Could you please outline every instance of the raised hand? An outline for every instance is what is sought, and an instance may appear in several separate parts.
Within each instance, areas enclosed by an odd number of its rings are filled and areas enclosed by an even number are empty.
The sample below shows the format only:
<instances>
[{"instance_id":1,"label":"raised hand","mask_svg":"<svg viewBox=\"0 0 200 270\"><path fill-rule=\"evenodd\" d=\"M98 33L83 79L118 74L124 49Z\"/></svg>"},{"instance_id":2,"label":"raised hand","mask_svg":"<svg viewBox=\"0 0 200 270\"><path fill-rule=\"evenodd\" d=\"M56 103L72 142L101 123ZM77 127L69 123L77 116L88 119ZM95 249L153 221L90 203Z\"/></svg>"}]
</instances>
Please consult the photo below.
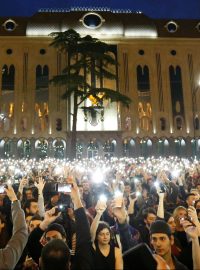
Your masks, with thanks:
<instances>
[{"instance_id":1,"label":"raised hand","mask_svg":"<svg viewBox=\"0 0 200 270\"><path fill-rule=\"evenodd\" d=\"M40 228L43 230L45 230L48 226L50 224L56 220L61 214L61 212L56 213L56 211L57 207L54 207L49 210L45 212L44 219L40 224Z\"/></svg>"},{"instance_id":2,"label":"raised hand","mask_svg":"<svg viewBox=\"0 0 200 270\"><path fill-rule=\"evenodd\" d=\"M6 194L12 202L18 199L17 198L17 197L11 185L9 184L8 184L6 189L5 187Z\"/></svg>"},{"instance_id":3,"label":"raised hand","mask_svg":"<svg viewBox=\"0 0 200 270\"><path fill-rule=\"evenodd\" d=\"M39 179L38 184L36 181L34 184L37 188L38 189L38 193L41 194L42 194L45 184L45 182L43 178L41 177L39 177Z\"/></svg>"}]
</instances>

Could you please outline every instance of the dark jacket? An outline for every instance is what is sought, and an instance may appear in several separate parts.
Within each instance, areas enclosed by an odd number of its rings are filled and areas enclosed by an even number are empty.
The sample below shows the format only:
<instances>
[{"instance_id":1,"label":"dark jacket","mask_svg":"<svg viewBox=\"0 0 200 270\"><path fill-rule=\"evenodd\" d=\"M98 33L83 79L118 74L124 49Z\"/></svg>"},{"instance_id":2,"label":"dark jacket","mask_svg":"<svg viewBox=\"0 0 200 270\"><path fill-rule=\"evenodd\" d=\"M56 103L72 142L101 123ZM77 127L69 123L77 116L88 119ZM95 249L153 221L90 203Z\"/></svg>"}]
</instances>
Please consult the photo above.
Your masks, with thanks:
<instances>
[{"instance_id":1,"label":"dark jacket","mask_svg":"<svg viewBox=\"0 0 200 270\"><path fill-rule=\"evenodd\" d=\"M186 266L177 260L176 257L172 256L175 267L175 270L189 270Z\"/></svg>"},{"instance_id":2,"label":"dark jacket","mask_svg":"<svg viewBox=\"0 0 200 270\"><path fill-rule=\"evenodd\" d=\"M75 254L72 259L72 263L71 268L73 270L90 270L94 269L93 258L94 254L93 254L91 238L90 234L90 230L88 221L84 208L80 208L74 211L76 223L75 225L76 227L76 249ZM39 241L42 236L44 232L38 227L32 231L29 237L28 243L27 246L28 247L29 255L33 258L36 263L39 263L39 259L41 255L42 246Z\"/></svg>"}]
</instances>

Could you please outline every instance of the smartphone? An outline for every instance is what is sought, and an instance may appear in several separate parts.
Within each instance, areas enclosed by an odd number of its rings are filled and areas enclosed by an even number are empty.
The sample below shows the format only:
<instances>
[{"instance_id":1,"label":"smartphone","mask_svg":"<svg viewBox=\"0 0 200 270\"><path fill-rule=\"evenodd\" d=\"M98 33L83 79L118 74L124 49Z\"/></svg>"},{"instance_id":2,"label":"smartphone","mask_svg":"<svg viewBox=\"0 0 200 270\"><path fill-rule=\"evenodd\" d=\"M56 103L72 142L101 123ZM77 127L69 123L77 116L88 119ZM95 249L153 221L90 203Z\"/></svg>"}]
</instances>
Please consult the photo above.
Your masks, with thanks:
<instances>
[{"instance_id":1,"label":"smartphone","mask_svg":"<svg viewBox=\"0 0 200 270\"><path fill-rule=\"evenodd\" d=\"M147 270L156 270L157 268L157 263L153 256L152 252L148 246L144 243L141 243L130 249L124 252L123 257L124 266L124 270L142 269Z\"/></svg>"},{"instance_id":2,"label":"smartphone","mask_svg":"<svg viewBox=\"0 0 200 270\"><path fill-rule=\"evenodd\" d=\"M196 227L196 226L193 222L189 216L185 217L180 218L180 220L184 221L182 220L186 220L189 221L192 225L192 226Z\"/></svg>"},{"instance_id":3,"label":"smartphone","mask_svg":"<svg viewBox=\"0 0 200 270\"><path fill-rule=\"evenodd\" d=\"M58 183L57 191L59 192L63 192L70 193L71 191L71 184L64 184Z\"/></svg>"},{"instance_id":4,"label":"smartphone","mask_svg":"<svg viewBox=\"0 0 200 270\"><path fill-rule=\"evenodd\" d=\"M119 191L116 191L114 195L115 207L122 207L123 199L123 193Z\"/></svg>"},{"instance_id":5,"label":"smartphone","mask_svg":"<svg viewBox=\"0 0 200 270\"><path fill-rule=\"evenodd\" d=\"M54 216L57 216L59 212L65 212L68 207L68 205L64 204L59 204L57 208L55 208L55 211Z\"/></svg>"},{"instance_id":6,"label":"smartphone","mask_svg":"<svg viewBox=\"0 0 200 270\"><path fill-rule=\"evenodd\" d=\"M6 186L2 185L0 187L0 194L4 194L5 192L5 187Z\"/></svg>"}]
</instances>

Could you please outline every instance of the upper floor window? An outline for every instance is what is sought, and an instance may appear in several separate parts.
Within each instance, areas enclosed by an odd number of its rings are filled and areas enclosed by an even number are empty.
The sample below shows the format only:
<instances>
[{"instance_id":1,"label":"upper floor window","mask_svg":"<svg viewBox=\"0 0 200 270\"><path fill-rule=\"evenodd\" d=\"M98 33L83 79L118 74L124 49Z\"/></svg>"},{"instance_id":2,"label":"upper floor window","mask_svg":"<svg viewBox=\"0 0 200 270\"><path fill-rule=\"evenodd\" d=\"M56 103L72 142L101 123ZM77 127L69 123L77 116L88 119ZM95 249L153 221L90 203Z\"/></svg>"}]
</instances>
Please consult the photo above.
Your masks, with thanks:
<instances>
[{"instance_id":1,"label":"upper floor window","mask_svg":"<svg viewBox=\"0 0 200 270\"><path fill-rule=\"evenodd\" d=\"M141 65L138 65L137 68L137 87L139 91L144 92L148 90L150 90L149 71L148 65L147 67L146 64L143 68Z\"/></svg>"},{"instance_id":2,"label":"upper floor window","mask_svg":"<svg viewBox=\"0 0 200 270\"><path fill-rule=\"evenodd\" d=\"M4 65L2 69L2 90L14 90L15 74L15 69L14 65L12 65L9 67L6 65Z\"/></svg>"},{"instance_id":3,"label":"upper floor window","mask_svg":"<svg viewBox=\"0 0 200 270\"><path fill-rule=\"evenodd\" d=\"M36 89L47 88L48 88L49 78L49 69L47 65L46 64L43 68L41 65L38 65L36 68Z\"/></svg>"}]
</instances>

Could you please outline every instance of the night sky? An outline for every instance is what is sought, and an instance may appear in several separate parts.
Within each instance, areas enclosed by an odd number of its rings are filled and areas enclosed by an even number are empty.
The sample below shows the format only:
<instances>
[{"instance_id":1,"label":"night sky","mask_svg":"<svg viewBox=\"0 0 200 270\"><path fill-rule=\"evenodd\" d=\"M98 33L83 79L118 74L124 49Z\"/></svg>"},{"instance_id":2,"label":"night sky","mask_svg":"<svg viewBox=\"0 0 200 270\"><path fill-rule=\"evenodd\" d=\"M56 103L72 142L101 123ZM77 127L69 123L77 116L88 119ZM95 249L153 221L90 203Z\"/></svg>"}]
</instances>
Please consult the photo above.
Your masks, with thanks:
<instances>
[{"instance_id":1,"label":"night sky","mask_svg":"<svg viewBox=\"0 0 200 270\"><path fill-rule=\"evenodd\" d=\"M0 16L30 16L37 12L41 8L68 8L77 6L84 7L107 7L117 9L130 9L133 11L142 11L146 15L152 18L175 18L196 19L200 19L200 0L122 0L124 1L116 0L12 0L8 1L6 0L2 0L0 11Z\"/></svg>"}]
</instances>

